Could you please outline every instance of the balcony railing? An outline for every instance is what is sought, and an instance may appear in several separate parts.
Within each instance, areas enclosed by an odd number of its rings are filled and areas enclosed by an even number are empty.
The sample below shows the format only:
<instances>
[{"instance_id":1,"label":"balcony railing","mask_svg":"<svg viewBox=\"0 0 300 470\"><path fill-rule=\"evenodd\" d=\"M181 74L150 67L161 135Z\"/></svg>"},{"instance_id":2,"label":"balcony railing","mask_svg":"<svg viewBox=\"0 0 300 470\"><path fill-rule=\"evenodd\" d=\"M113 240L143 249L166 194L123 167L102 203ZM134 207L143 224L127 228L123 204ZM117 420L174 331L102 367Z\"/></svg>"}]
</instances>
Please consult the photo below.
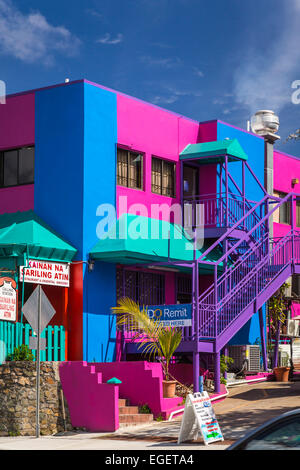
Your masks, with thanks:
<instances>
[{"instance_id":1,"label":"balcony railing","mask_svg":"<svg viewBox=\"0 0 300 470\"><path fill-rule=\"evenodd\" d=\"M256 202L243 199L241 196L230 193L227 197L223 194L186 197L183 202L184 218L184 224L188 227L196 227L203 226L209 228L227 228L232 226L238 222L256 203ZM248 230L258 222L263 215L255 211L250 215L252 216L243 221L239 229Z\"/></svg>"}]
</instances>

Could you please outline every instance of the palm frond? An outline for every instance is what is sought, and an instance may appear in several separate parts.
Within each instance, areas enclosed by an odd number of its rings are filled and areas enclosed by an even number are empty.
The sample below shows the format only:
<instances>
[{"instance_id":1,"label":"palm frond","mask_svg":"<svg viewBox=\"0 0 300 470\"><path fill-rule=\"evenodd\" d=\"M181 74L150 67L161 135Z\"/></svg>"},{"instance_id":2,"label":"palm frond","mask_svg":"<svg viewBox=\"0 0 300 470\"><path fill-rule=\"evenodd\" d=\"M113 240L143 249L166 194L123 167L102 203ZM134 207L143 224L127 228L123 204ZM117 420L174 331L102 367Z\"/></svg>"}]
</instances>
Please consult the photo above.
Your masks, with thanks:
<instances>
[{"instance_id":1,"label":"palm frond","mask_svg":"<svg viewBox=\"0 0 300 470\"><path fill-rule=\"evenodd\" d=\"M118 315L117 322L118 326L124 326L130 331L134 333L132 341L138 341L137 346L138 350L143 349L143 354L148 355L150 359L157 357L165 358L162 363L165 375L168 381L169 374L168 370L170 361L182 339L182 330L172 327L164 327L163 324L159 319L153 320L148 315L147 306L140 307L140 305L128 297L125 297L118 300L118 306L112 308L112 312Z\"/></svg>"},{"instance_id":2,"label":"palm frond","mask_svg":"<svg viewBox=\"0 0 300 470\"><path fill-rule=\"evenodd\" d=\"M138 303L127 297L125 297L118 300L118 306L112 308L113 313L118 314L117 324L120 326L127 326L128 329L133 332L143 331L143 332L149 339L158 337L162 328L161 323L157 320L153 320L149 318L146 306L140 307Z\"/></svg>"}]
</instances>

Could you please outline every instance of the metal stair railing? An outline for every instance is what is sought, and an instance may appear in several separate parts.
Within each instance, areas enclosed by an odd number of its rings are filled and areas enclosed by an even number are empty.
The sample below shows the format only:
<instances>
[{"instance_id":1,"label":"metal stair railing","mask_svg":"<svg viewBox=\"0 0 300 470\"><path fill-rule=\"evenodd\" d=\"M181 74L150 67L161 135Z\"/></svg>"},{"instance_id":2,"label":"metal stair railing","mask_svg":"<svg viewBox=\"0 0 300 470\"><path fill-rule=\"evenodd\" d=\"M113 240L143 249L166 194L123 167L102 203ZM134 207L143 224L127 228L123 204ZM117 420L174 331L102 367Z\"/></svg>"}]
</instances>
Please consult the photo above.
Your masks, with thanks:
<instances>
[{"instance_id":1,"label":"metal stair railing","mask_svg":"<svg viewBox=\"0 0 300 470\"><path fill-rule=\"evenodd\" d=\"M257 297L279 274L295 257L300 258L300 239L299 232L292 231L275 244L270 252L269 248L268 233L265 233L261 240L253 245L237 263L227 269L223 275L198 298L199 302L197 308L199 317L198 321L200 326L197 336L215 338L225 330ZM265 224L266 220L283 204L289 200L293 201L294 192L289 194L278 202L277 198L275 207L262 218L258 225ZM235 228L231 227L215 244L226 238L226 234ZM208 263L218 265L226 258L226 254L216 262ZM281 258L281 263L271 263L275 256ZM269 197L265 196L257 205L265 204ZM286 247L290 247L287 258L283 257ZM246 235L250 235L258 228L254 226ZM211 248L210 247L199 259L206 256ZM232 252L233 248L226 253Z\"/></svg>"},{"instance_id":2,"label":"metal stair railing","mask_svg":"<svg viewBox=\"0 0 300 470\"><path fill-rule=\"evenodd\" d=\"M200 321L199 336L204 337L215 338L225 331L233 322L273 281L285 268L291 261L291 257L293 234L292 230L276 245L273 251L269 253L252 268L247 275L242 277L239 283L222 298L218 301L214 302L215 298L213 291L205 299L203 299L199 308ZM298 235L297 239L298 251L300 251L300 238ZM243 263L247 263L248 259L245 259ZM203 315L204 312L209 315ZM229 271L228 275L232 275Z\"/></svg>"}]
</instances>

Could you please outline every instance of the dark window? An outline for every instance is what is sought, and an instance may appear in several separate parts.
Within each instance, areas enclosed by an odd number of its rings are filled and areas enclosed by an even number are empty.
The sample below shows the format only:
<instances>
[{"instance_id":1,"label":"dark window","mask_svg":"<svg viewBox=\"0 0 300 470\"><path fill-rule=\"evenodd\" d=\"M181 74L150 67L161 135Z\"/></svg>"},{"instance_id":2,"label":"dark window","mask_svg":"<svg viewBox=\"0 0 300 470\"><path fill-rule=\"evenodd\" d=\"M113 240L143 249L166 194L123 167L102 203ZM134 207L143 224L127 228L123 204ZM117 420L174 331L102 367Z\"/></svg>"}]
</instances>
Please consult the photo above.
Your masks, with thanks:
<instances>
[{"instance_id":1,"label":"dark window","mask_svg":"<svg viewBox=\"0 0 300 470\"><path fill-rule=\"evenodd\" d=\"M142 305L161 305L165 303L165 279L164 275L154 273L117 269L117 298L128 297Z\"/></svg>"},{"instance_id":2,"label":"dark window","mask_svg":"<svg viewBox=\"0 0 300 470\"><path fill-rule=\"evenodd\" d=\"M28 184L32 184L34 181L34 147L26 147L28 148L23 148L11 150L0 152L0 187L7 187Z\"/></svg>"},{"instance_id":3,"label":"dark window","mask_svg":"<svg viewBox=\"0 0 300 470\"><path fill-rule=\"evenodd\" d=\"M177 297L177 303L182 304L191 303L192 301L192 280L191 276L187 275L177 275L176 285Z\"/></svg>"},{"instance_id":4,"label":"dark window","mask_svg":"<svg viewBox=\"0 0 300 470\"><path fill-rule=\"evenodd\" d=\"M292 296L294 297L298 297L300 300L300 275L293 275L292 278Z\"/></svg>"},{"instance_id":5,"label":"dark window","mask_svg":"<svg viewBox=\"0 0 300 470\"><path fill-rule=\"evenodd\" d=\"M152 157L152 192L166 196L175 197L175 164L159 158Z\"/></svg>"},{"instance_id":6,"label":"dark window","mask_svg":"<svg viewBox=\"0 0 300 470\"><path fill-rule=\"evenodd\" d=\"M124 149L118 148L117 151L117 185L123 186L136 189L142 189L143 181L142 175L143 169L143 155L139 153L128 151Z\"/></svg>"},{"instance_id":7,"label":"dark window","mask_svg":"<svg viewBox=\"0 0 300 470\"><path fill-rule=\"evenodd\" d=\"M299 438L300 432L300 421L299 417L292 417L289 422L283 422L275 423L268 429L260 434L249 439L241 448L243 450L299 450L300 446L300 442Z\"/></svg>"},{"instance_id":8,"label":"dark window","mask_svg":"<svg viewBox=\"0 0 300 470\"><path fill-rule=\"evenodd\" d=\"M279 223L291 225L290 202L286 202L282 204L279 209ZM276 195L276 196L281 198L282 199L286 197L288 195L285 193L279 192L274 194Z\"/></svg>"},{"instance_id":9,"label":"dark window","mask_svg":"<svg viewBox=\"0 0 300 470\"><path fill-rule=\"evenodd\" d=\"M296 200L296 226L299 227L300 227L300 200Z\"/></svg>"},{"instance_id":10,"label":"dark window","mask_svg":"<svg viewBox=\"0 0 300 470\"><path fill-rule=\"evenodd\" d=\"M183 187L184 197L190 197L195 196L199 194L199 170L196 168L191 167L186 165L184 165L183 174L183 182L184 188Z\"/></svg>"}]
</instances>

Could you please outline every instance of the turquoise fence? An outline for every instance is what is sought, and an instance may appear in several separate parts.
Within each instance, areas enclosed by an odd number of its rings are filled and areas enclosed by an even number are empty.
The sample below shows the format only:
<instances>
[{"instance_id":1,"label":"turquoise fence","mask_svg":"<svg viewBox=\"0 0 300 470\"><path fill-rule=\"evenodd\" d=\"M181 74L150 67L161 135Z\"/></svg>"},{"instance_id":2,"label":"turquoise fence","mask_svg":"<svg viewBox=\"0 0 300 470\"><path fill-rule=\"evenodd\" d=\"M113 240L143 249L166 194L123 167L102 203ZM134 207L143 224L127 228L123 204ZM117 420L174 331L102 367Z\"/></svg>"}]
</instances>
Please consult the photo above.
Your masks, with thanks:
<instances>
[{"instance_id":1,"label":"turquoise fence","mask_svg":"<svg viewBox=\"0 0 300 470\"><path fill-rule=\"evenodd\" d=\"M7 322L5 321L0 321L0 340L5 344L5 353L6 357L14 351L14 348L22 344L29 345L29 337L33 335L33 330L29 324ZM41 335L42 338L46 338L46 350L40 352L40 361L65 361L65 327L56 325L54 326L48 326ZM36 359L36 351L32 350L34 357Z\"/></svg>"}]
</instances>

